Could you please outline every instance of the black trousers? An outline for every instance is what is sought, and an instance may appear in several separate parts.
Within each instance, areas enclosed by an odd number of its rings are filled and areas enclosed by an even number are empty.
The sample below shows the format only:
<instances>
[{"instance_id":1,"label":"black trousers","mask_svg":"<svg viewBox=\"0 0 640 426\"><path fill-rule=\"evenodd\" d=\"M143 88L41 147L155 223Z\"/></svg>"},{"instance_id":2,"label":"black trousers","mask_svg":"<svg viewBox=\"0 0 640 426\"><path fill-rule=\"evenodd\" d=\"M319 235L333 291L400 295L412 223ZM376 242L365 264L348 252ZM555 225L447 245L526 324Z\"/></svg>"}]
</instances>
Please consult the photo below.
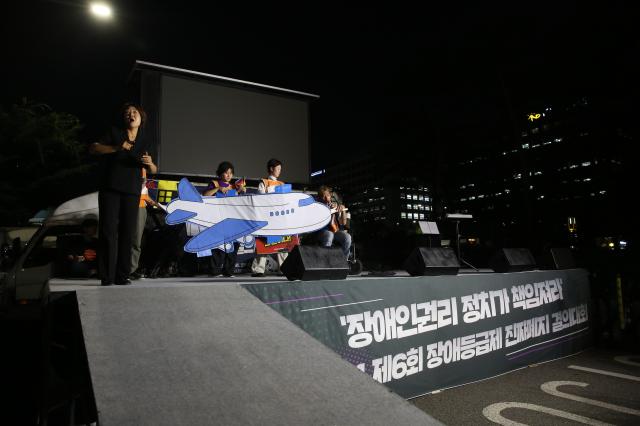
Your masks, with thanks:
<instances>
[{"instance_id":1,"label":"black trousers","mask_svg":"<svg viewBox=\"0 0 640 426\"><path fill-rule=\"evenodd\" d=\"M100 252L98 256L100 268L100 275L103 282L122 282L128 279L130 272L133 241L136 232L140 195L128 194L110 190L100 190L99 195Z\"/></svg>"},{"instance_id":2,"label":"black trousers","mask_svg":"<svg viewBox=\"0 0 640 426\"><path fill-rule=\"evenodd\" d=\"M234 248L231 253L227 253L221 250L217 249L213 249L210 259L211 273L215 275L219 274L221 270L221 272L226 275L231 275L233 274L239 248L239 242L233 242Z\"/></svg>"}]
</instances>

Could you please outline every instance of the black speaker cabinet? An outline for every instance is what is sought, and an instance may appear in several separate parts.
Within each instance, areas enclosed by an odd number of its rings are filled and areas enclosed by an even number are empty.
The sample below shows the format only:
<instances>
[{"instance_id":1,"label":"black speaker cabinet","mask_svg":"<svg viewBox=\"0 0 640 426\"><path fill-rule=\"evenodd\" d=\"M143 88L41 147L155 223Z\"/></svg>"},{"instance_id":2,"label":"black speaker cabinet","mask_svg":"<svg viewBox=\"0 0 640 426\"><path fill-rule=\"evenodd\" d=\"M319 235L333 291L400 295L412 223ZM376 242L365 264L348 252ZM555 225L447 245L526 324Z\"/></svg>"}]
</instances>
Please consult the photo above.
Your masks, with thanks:
<instances>
[{"instance_id":1,"label":"black speaker cabinet","mask_svg":"<svg viewBox=\"0 0 640 426\"><path fill-rule=\"evenodd\" d=\"M290 280L335 280L346 279L349 271L349 266L342 250L336 247L332 248L328 248L319 246L296 246L289 254L279 269Z\"/></svg>"},{"instance_id":2,"label":"black speaker cabinet","mask_svg":"<svg viewBox=\"0 0 640 426\"><path fill-rule=\"evenodd\" d=\"M430 247L416 247L406 260L404 266L405 270L412 276L429 275L427 276L446 275L456 275L460 267L458 260L455 253L452 248Z\"/></svg>"},{"instance_id":3,"label":"black speaker cabinet","mask_svg":"<svg viewBox=\"0 0 640 426\"><path fill-rule=\"evenodd\" d=\"M576 267L573 255L570 248L565 247L561 248L550 248L551 255L555 269L571 269Z\"/></svg>"},{"instance_id":4,"label":"black speaker cabinet","mask_svg":"<svg viewBox=\"0 0 640 426\"><path fill-rule=\"evenodd\" d=\"M530 250L526 248L503 248L496 253L490 260L490 268L497 272L514 272L531 270L536 269L536 262Z\"/></svg>"}]
</instances>

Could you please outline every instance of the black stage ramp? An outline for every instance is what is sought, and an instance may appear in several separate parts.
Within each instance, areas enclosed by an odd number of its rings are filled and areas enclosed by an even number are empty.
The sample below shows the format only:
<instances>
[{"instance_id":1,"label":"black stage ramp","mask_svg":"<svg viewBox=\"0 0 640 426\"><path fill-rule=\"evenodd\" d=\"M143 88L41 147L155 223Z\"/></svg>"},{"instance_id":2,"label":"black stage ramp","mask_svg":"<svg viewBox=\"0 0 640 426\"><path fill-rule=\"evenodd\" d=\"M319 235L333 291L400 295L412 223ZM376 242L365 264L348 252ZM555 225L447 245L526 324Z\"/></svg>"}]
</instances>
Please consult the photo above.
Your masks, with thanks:
<instances>
[{"instance_id":1,"label":"black stage ramp","mask_svg":"<svg viewBox=\"0 0 640 426\"><path fill-rule=\"evenodd\" d=\"M356 425L432 425L440 423L362 373L236 284L220 285L107 288L77 291L83 330L101 426L120 425Z\"/></svg>"}]
</instances>

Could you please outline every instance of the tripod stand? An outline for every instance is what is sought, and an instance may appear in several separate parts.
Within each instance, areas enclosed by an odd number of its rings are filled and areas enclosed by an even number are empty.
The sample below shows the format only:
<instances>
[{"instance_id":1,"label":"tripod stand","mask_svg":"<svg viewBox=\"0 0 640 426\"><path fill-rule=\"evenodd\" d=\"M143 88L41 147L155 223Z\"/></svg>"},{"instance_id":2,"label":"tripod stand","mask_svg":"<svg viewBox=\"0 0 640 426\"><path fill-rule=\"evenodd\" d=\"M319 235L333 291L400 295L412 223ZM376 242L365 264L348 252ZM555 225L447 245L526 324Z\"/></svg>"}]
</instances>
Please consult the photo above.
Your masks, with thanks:
<instances>
[{"instance_id":1,"label":"tripod stand","mask_svg":"<svg viewBox=\"0 0 640 426\"><path fill-rule=\"evenodd\" d=\"M460 243L460 226L459 228L460 221L458 218L456 221L455 219L456 237L456 245L457 255L459 262L464 264L473 269L476 271L479 271L479 269L472 265L462 258L461 254Z\"/></svg>"}]
</instances>

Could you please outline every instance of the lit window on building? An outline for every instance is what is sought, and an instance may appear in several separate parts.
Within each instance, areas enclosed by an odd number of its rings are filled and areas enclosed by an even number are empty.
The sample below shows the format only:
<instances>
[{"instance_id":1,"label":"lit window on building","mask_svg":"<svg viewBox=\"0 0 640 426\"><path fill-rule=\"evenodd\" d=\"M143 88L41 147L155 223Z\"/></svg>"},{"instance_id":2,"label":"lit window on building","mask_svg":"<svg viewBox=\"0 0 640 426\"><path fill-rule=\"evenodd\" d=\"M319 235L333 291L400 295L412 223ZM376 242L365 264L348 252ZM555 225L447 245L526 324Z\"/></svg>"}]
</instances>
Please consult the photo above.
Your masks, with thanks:
<instances>
[{"instance_id":1,"label":"lit window on building","mask_svg":"<svg viewBox=\"0 0 640 426\"><path fill-rule=\"evenodd\" d=\"M533 173L535 174L534 175L538 176L543 174L543 172L541 171L537 171Z\"/></svg>"},{"instance_id":2,"label":"lit window on building","mask_svg":"<svg viewBox=\"0 0 640 426\"><path fill-rule=\"evenodd\" d=\"M431 207L429 206L425 206L425 210L427 211L431 211Z\"/></svg>"},{"instance_id":3,"label":"lit window on building","mask_svg":"<svg viewBox=\"0 0 640 426\"><path fill-rule=\"evenodd\" d=\"M474 200L477 198L475 196L471 196L470 195L469 200Z\"/></svg>"},{"instance_id":4,"label":"lit window on building","mask_svg":"<svg viewBox=\"0 0 640 426\"><path fill-rule=\"evenodd\" d=\"M606 190L602 190L600 191L599 192L600 195L605 195L607 191Z\"/></svg>"},{"instance_id":5,"label":"lit window on building","mask_svg":"<svg viewBox=\"0 0 640 426\"><path fill-rule=\"evenodd\" d=\"M400 214L400 218L402 219L406 219L407 217L407 213L405 212L401 212Z\"/></svg>"},{"instance_id":6,"label":"lit window on building","mask_svg":"<svg viewBox=\"0 0 640 426\"><path fill-rule=\"evenodd\" d=\"M518 173L513 175L514 179L521 179L522 175L521 173Z\"/></svg>"},{"instance_id":7,"label":"lit window on building","mask_svg":"<svg viewBox=\"0 0 640 426\"><path fill-rule=\"evenodd\" d=\"M420 215L419 213L419 219L423 220L424 218L425 220L425 216L422 212Z\"/></svg>"},{"instance_id":8,"label":"lit window on building","mask_svg":"<svg viewBox=\"0 0 640 426\"><path fill-rule=\"evenodd\" d=\"M563 138L559 137L560 138L555 138L554 141L555 142L557 143L562 142Z\"/></svg>"},{"instance_id":9,"label":"lit window on building","mask_svg":"<svg viewBox=\"0 0 640 426\"><path fill-rule=\"evenodd\" d=\"M585 178L584 177L583 182L587 182L591 181L591 178L587 178L589 177Z\"/></svg>"},{"instance_id":10,"label":"lit window on building","mask_svg":"<svg viewBox=\"0 0 640 426\"><path fill-rule=\"evenodd\" d=\"M412 209L412 205L411 204L407 204L406 207L409 211L410 210Z\"/></svg>"},{"instance_id":11,"label":"lit window on building","mask_svg":"<svg viewBox=\"0 0 640 426\"><path fill-rule=\"evenodd\" d=\"M422 195L418 195L418 200L420 201L424 201L424 196Z\"/></svg>"},{"instance_id":12,"label":"lit window on building","mask_svg":"<svg viewBox=\"0 0 640 426\"><path fill-rule=\"evenodd\" d=\"M569 169L574 169L580 167L576 164L571 164L569 167Z\"/></svg>"},{"instance_id":13,"label":"lit window on building","mask_svg":"<svg viewBox=\"0 0 640 426\"><path fill-rule=\"evenodd\" d=\"M588 162L583 162L582 165L583 167L587 167L591 165L591 162L587 161Z\"/></svg>"},{"instance_id":14,"label":"lit window on building","mask_svg":"<svg viewBox=\"0 0 640 426\"><path fill-rule=\"evenodd\" d=\"M406 199L406 194L402 193L400 195L401 200L402 199Z\"/></svg>"}]
</instances>

